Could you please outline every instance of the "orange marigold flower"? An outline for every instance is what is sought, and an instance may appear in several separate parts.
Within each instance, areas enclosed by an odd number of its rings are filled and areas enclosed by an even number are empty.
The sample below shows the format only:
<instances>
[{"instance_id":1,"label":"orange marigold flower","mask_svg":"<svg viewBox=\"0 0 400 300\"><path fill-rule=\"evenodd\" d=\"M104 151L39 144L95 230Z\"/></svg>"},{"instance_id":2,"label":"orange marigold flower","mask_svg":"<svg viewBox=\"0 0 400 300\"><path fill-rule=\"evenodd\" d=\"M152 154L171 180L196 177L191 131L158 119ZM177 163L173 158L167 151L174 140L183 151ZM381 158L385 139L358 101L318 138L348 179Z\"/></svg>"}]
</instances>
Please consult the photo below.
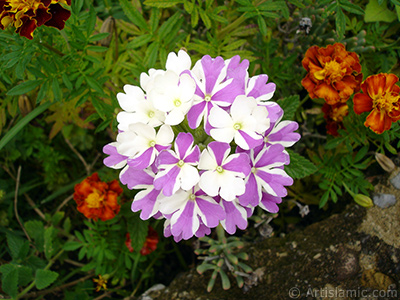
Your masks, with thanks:
<instances>
[{"instance_id":1,"label":"orange marigold flower","mask_svg":"<svg viewBox=\"0 0 400 300\"><path fill-rule=\"evenodd\" d=\"M84 214L87 218L96 220L99 218L103 221L109 220L115 217L115 215L120 211L120 206L117 201L117 198L123 191L116 179L108 183L100 181L97 173L95 173L75 186L74 200L76 201L78 211Z\"/></svg>"},{"instance_id":2,"label":"orange marigold flower","mask_svg":"<svg viewBox=\"0 0 400 300\"><path fill-rule=\"evenodd\" d=\"M390 130L392 122L400 121L400 87L395 84L400 80L396 75L392 74L380 73L380 74L369 76L361 85L361 89L363 93L356 94L353 99L354 105L354 110L356 114L360 114L364 112L370 112L364 124L366 127L370 127L371 130L378 134L382 134L386 130Z\"/></svg>"},{"instance_id":3,"label":"orange marigold flower","mask_svg":"<svg viewBox=\"0 0 400 300\"><path fill-rule=\"evenodd\" d=\"M70 16L71 12L60 5L60 3L70 6L71 4L71 0L0 0L0 28L4 30L6 28L11 24L16 28L16 32L29 39L33 38L33 33L36 28L43 25L57 28L61 30L64 28L65 22Z\"/></svg>"},{"instance_id":4,"label":"orange marigold flower","mask_svg":"<svg viewBox=\"0 0 400 300\"><path fill-rule=\"evenodd\" d=\"M141 250L140 249L140 254L143 256L147 255L156 250L157 246L159 240L157 232L150 226L148 228L148 234L146 238L146 240ZM126 237L125 244L130 252L133 252L134 250L131 244L130 234L128 233L127 232Z\"/></svg>"},{"instance_id":5,"label":"orange marigold flower","mask_svg":"<svg viewBox=\"0 0 400 300\"><path fill-rule=\"evenodd\" d=\"M303 86L308 92L311 98L323 98L330 105L346 102L353 93L359 91L362 78L361 67L357 53L347 51L342 43L337 43L333 45L329 45L325 48L321 48L317 46L313 46L308 49L302 62L303 67L308 71L307 75L301 82Z\"/></svg>"},{"instance_id":6,"label":"orange marigold flower","mask_svg":"<svg viewBox=\"0 0 400 300\"><path fill-rule=\"evenodd\" d=\"M324 119L325 117L327 123L326 127L327 129L327 133L334 136L339 136L338 129L343 129L344 127L343 122L343 118L348 115L348 105L344 103L339 103L334 105L330 105L326 103L323 105L322 110L324 113Z\"/></svg>"}]
</instances>

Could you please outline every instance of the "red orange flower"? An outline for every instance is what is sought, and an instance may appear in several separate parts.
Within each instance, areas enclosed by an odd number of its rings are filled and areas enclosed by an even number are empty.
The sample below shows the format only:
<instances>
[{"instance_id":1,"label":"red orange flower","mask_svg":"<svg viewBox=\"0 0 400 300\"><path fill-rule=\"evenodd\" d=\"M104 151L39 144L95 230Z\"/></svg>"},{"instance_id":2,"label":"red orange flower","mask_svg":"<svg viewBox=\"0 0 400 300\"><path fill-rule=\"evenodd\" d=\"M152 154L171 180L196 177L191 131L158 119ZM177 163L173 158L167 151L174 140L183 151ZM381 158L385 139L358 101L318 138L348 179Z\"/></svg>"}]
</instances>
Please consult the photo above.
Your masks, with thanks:
<instances>
[{"instance_id":1,"label":"red orange flower","mask_svg":"<svg viewBox=\"0 0 400 300\"><path fill-rule=\"evenodd\" d=\"M396 75L392 74L380 73L380 74L369 76L361 85L362 92L355 95L353 100L354 104L354 110L356 114L360 114L364 112L370 112L364 124L366 127L370 127L371 130L378 134L382 134L386 130L390 130L392 122L400 121L400 87L395 84L400 80Z\"/></svg>"},{"instance_id":2,"label":"red orange flower","mask_svg":"<svg viewBox=\"0 0 400 300\"><path fill-rule=\"evenodd\" d=\"M344 103L339 103L334 105L330 105L326 103L323 105L322 110L324 113L324 119L325 117L327 123L326 127L327 129L327 133L334 136L338 136L338 129L343 129L344 127L343 122L343 118L348 115L348 105Z\"/></svg>"},{"instance_id":3,"label":"red orange flower","mask_svg":"<svg viewBox=\"0 0 400 300\"><path fill-rule=\"evenodd\" d=\"M116 179L108 183L100 181L97 173L95 173L75 186L74 200L76 201L78 211L84 214L87 218L96 220L99 218L103 221L109 220L115 217L115 215L120 211L120 206L117 201L117 198L123 191Z\"/></svg>"},{"instance_id":4,"label":"red orange flower","mask_svg":"<svg viewBox=\"0 0 400 300\"><path fill-rule=\"evenodd\" d=\"M148 234L146 238L146 240L141 250L140 249L140 254L143 256L147 255L156 250L159 239L157 233L150 225L148 229ZM134 250L131 244L130 234L128 232L126 235L126 239L125 244L128 248L130 252L133 252Z\"/></svg>"},{"instance_id":5,"label":"red orange flower","mask_svg":"<svg viewBox=\"0 0 400 300\"><path fill-rule=\"evenodd\" d=\"M11 24L16 28L16 32L29 39L33 38L33 33L36 28L43 25L57 28L61 30L64 28L65 22L70 16L71 12L60 5L60 3L71 6L71 0L0 0L0 28L4 30L6 28Z\"/></svg>"},{"instance_id":6,"label":"red orange flower","mask_svg":"<svg viewBox=\"0 0 400 300\"><path fill-rule=\"evenodd\" d=\"M361 67L357 53L346 51L343 44L337 43L333 45L329 45L325 48L321 48L317 46L313 46L308 49L302 62L303 67L307 70L308 73L301 83L308 92L311 98L323 98L330 105L346 102L353 93L359 91L360 85L362 78Z\"/></svg>"}]
</instances>

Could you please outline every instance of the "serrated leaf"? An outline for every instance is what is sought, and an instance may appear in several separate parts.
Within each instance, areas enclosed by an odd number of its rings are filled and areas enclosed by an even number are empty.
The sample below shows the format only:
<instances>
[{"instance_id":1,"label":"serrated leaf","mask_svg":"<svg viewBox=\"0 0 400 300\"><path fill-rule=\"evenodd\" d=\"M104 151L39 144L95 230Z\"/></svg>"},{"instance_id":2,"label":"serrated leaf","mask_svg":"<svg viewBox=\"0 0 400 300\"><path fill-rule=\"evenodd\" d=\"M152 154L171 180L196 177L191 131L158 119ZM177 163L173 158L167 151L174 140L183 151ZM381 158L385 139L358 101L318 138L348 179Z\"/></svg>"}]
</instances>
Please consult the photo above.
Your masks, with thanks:
<instances>
[{"instance_id":1,"label":"serrated leaf","mask_svg":"<svg viewBox=\"0 0 400 300\"><path fill-rule=\"evenodd\" d=\"M339 7L336 12L336 19L335 23L336 25L336 29L338 36L340 40L343 39L345 31L346 23L346 21L345 16L343 12Z\"/></svg>"},{"instance_id":2,"label":"serrated leaf","mask_svg":"<svg viewBox=\"0 0 400 300\"><path fill-rule=\"evenodd\" d=\"M177 4L185 2L184 0L148 0L144 1L144 4L148 6L162 8L166 8L174 6Z\"/></svg>"},{"instance_id":3,"label":"serrated leaf","mask_svg":"<svg viewBox=\"0 0 400 300\"><path fill-rule=\"evenodd\" d=\"M84 245L80 242L72 241L68 241L70 242L66 242L63 246L63 249L66 251L73 251L83 246Z\"/></svg>"},{"instance_id":4,"label":"serrated leaf","mask_svg":"<svg viewBox=\"0 0 400 300\"><path fill-rule=\"evenodd\" d=\"M42 80L31 80L22 83L14 87L7 92L6 95L10 96L21 95L33 90L43 82Z\"/></svg>"},{"instance_id":5,"label":"serrated leaf","mask_svg":"<svg viewBox=\"0 0 400 300\"><path fill-rule=\"evenodd\" d=\"M137 8L132 5L132 3L127 0L120 0L120 5L123 10L125 14L131 22L140 28L144 30L148 31L150 30L149 26L144 18Z\"/></svg>"},{"instance_id":6,"label":"serrated leaf","mask_svg":"<svg viewBox=\"0 0 400 300\"><path fill-rule=\"evenodd\" d=\"M311 161L295 152L291 150L287 150L290 156L290 164L286 166L284 168L287 174L294 179L298 179L303 178L312 174L317 171L317 168Z\"/></svg>"},{"instance_id":7,"label":"serrated leaf","mask_svg":"<svg viewBox=\"0 0 400 300\"><path fill-rule=\"evenodd\" d=\"M20 265L19 264L17 269L18 271L18 283L20 286L24 286L31 282L33 279L33 272L32 268L26 266Z\"/></svg>"},{"instance_id":8,"label":"serrated leaf","mask_svg":"<svg viewBox=\"0 0 400 300\"><path fill-rule=\"evenodd\" d=\"M26 257L27 253L29 250L29 242L26 240L12 233L8 232L6 232L7 244L10 251L10 253L11 257L15 260L19 259L23 259Z\"/></svg>"},{"instance_id":9,"label":"serrated leaf","mask_svg":"<svg viewBox=\"0 0 400 300\"><path fill-rule=\"evenodd\" d=\"M48 259L50 259L53 255L55 251L54 244L53 242L56 235L56 229L52 226L49 227L45 229L44 238L44 249L45 257Z\"/></svg>"},{"instance_id":10,"label":"serrated leaf","mask_svg":"<svg viewBox=\"0 0 400 300\"><path fill-rule=\"evenodd\" d=\"M146 221L141 220L138 215L135 214L127 220L128 231L130 236L131 241L131 245L135 252L136 251L140 251L142 248L146 239L148 232L148 222Z\"/></svg>"},{"instance_id":11,"label":"serrated leaf","mask_svg":"<svg viewBox=\"0 0 400 300\"><path fill-rule=\"evenodd\" d=\"M28 221L24 224L27 231L30 237L35 241L35 245L37 249L39 252L43 252L44 248L44 223L38 220L34 220L32 221Z\"/></svg>"},{"instance_id":12,"label":"serrated leaf","mask_svg":"<svg viewBox=\"0 0 400 300\"><path fill-rule=\"evenodd\" d=\"M173 28L177 23L182 16L180 12L177 12L172 16L165 22L162 25L159 29L158 33L161 40L162 40L170 33Z\"/></svg>"},{"instance_id":13,"label":"serrated leaf","mask_svg":"<svg viewBox=\"0 0 400 300\"><path fill-rule=\"evenodd\" d=\"M57 273L49 270L39 269L36 272L35 278L35 282L36 288L40 290L45 288L52 284L57 278L60 275Z\"/></svg>"},{"instance_id":14,"label":"serrated leaf","mask_svg":"<svg viewBox=\"0 0 400 300\"><path fill-rule=\"evenodd\" d=\"M0 271L2 274L2 290L6 293L13 298L15 298L18 292L18 271L16 265L12 264L7 264L0 266Z\"/></svg>"},{"instance_id":15,"label":"serrated leaf","mask_svg":"<svg viewBox=\"0 0 400 300\"><path fill-rule=\"evenodd\" d=\"M299 95L293 95L277 101L277 102L284 111L284 114L282 118L284 120L293 120L294 118L295 113L298 108L300 104L300 100Z\"/></svg>"},{"instance_id":16,"label":"serrated leaf","mask_svg":"<svg viewBox=\"0 0 400 300\"><path fill-rule=\"evenodd\" d=\"M364 18L365 22L386 22L390 23L394 21L397 17L396 13L392 11L390 11L387 7L387 2L386 0L382 1L382 2L381 6L377 0L370 0L368 4L366 5L365 14Z\"/></svg>"},{"instance_id":17,"label":"serrated leaf","mask_svg":"<svg viewBox=\"0 0 400 300\"><path fill-rule=\"evenodd\" d=\"M55 101L60 101L62 98L62 92L60 88L59 83L57 78L53 78L52 83L52 89Z\"/></svg>"},{"instance_id":18,"label":"serrated leaf","mask_svg":"<svg viewBox=\"0 0 400 300\"><path fill-rule=\"evenodd\" d=\"M341 7L345 10L352 13L360 15L364 15L364 10L359 6L352 3L347 0L340 0L339 2Z\"/></svg>"},{"instance_id":19,"label":"serrated leaf","mask_svg":"<svg viewBox=\"0 0 400 300\"><path fill-rule=\"evenodd\" d=\"M212 24L212 23L210 19L204 10L200 8L199 11L200 17L202 20L205 26L209 29L211 28Z\"/></svg>"}]
</instances>

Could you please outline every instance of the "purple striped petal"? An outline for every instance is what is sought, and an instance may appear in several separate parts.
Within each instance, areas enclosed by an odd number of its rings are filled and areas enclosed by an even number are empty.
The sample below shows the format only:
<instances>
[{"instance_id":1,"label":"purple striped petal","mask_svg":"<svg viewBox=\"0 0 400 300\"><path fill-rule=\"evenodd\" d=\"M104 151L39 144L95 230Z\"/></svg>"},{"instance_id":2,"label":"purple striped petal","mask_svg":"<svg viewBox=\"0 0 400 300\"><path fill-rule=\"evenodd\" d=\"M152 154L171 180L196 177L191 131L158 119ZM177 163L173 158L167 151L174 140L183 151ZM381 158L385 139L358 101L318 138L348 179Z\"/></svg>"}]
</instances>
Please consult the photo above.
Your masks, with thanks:
<instances>
[{"instance_id":1,"label":"purple striped petal","mask_svg":"<svg viewBox=\"0 0 400 300\"><path fill-rule=\"evenodd\" d=\"M188 155L184 158L185 163L197 163L199 162L200 154L200 150L198 146L196 145Z\"/></svg>"},{"instance_id":2,"label":"purple striped petal","mask_svg":"<svg viewBox=\"0 0 400 300\"><path fill-rule=\"evenodd\" d=\"M139 156L128 160L127 162L130 167L137 169L144 169L150 166L153 162L155 157L154 148L152 147L146 150L140 155Z\"/></svg>"},{"instance_id":3,"label":"purple striped petal","mask_svg":"<svg viewBox=\"0 0 400 300\"><path fill-rule=\"evenodd\" d=\"M201 121L206 105L207 102L206 101L202 101L202 102L195 104L192 106L187 114L188 123L190 128L193 129L195 129L200 125Z\"/></svg>"},{"instance_id":4,"label":"purple striped petal","mask_svg":"<svg viewBox=\"0 0 400 300\"><path fill-rule=\"evenodd\" d=\"M103 147L103 152L106 154L111 155L103 160L104 165L108 167L115 168L121 168L126 164L121 164L128 159L128 157L123 155L119 154L116 147L109 144Z\"/></svg>"},{"instance_id":5,"label":"purple striped petal","mask_svg":"<svg viewBox=\"0 0 400 300\"><path fill-rule=\"evenodd\" d=\"M238 79L243 82L243 86L245 84L245 80L244 80L247 74L247 70L249 66L249 61L245 58L241 63L240 60L240 56L236 55L229 60L229 63L227 67L227 79L232 78Z\"/></svg>"},{"instance_id":6,"label":"purple striped petal","mask_svg":"<svg viewBox=\"0 0 400 300\"><path fill-rule=\"evenodd\" d=\"M257 99L259 98L263 100L269 100L272 96L276 89L276 85L273 83L268 83L267 85L268 77L266 74L263 74L256 76L249 79L249 83L251 80L253 85L252 90L247 92L247 96L256 98Z\"/></svg>"},{"instance_id":7,"label":"purple striped petal","mask_svg":"<svg viewBox=\"0 0 400 300\"><path fill-rule=\"evenodd\" d=\"M160 152L156 160L156 165L158 169L160 166L167 165L175 164L179 162L179 161L178 157L177 159L174 152L169 150L165 150Z\"/></svg>"},{"instance_id":8,"label":"purple striped petal","mask_svg":"<svg viewBox=\"0 0 400 300\"><path fill-rule=\"evenodd\" d=\"M230 156L227 163L226 163L221 167L225 170L233 171L234 172L241 173L245 176L244 177L248 176L251 170L249 157L247 153L238 153Z\"/></svg>"},{"instance_id":9,"label":"purple striped petal","mask_svg":"<svg viewBox=\"0 0 400 300\"><path fill-rule=\"evenodd\" d=\"M227 143L226 143L214 141L210 143L209 143L207 148L213 153L218 166L221 166L225 158L228 156L231 149L230 145Z\"/></svg>"},{"instance_id":10,"label":"purple striped petal","mask_svg":"<svg viewBox=\"0 0 400 300\"><path fill-rule=\"evenodd\" d=\"M199 238L202 237L206 236L204 235L209 235L211 233L211 229L202 223L200 221L200 225L198 230L196 231L195 236Z\"/></svg>"},{"instance_id":11,"label":"purple striped petal","mask_svg":"<svg viewBox=\"0 0 400 300\"><path fill-rule=\"evenodd\" d=\"M120 175L120 179L121 183L125 184L130 189L139 189L147 187L145 186L153 185L154 178L154 174L153 176L147 172L143 170L140 170L132 168L128 166L128 167L121 171Z\"/></svg>"},{"instance_id":12,"label":"purple striped petal","mask_svg":"<svg viewBox=\"0 0 400 300\"><path fill-rule=\"evenodd\" d=\"M263 150L263 151L259 153L256 159L255 167L258 168L274 164L279 163L285 164L287 162L289 155L283 151L286 149L280 144L273 144L275 145L266 146Z\"/></svg>"},{"instance_id":13,"label":"purple striped petal","mask_svg":"<svg viewBox=\"0 0 400 300\"><path fill-rule=\"evenodd\" d=\"M188 201L185 206L183 210L180 214L176 213L172 216L171 221L172 225L171 230L172 235L176 236L182 234L182 238L185 240L191 238L198 229L199 225L199 221L197 217L198 216L194 216L194 212L195 204L193 201Z\"/></svg>"},{"instance_id":14,"label":"purple striped petal","mask_svg":"<svg viewBox=\"0 0 400 300\"><path fill-rule=\"evenodd\" d=\"M178 157L182 160L186 157L188 153L187 153L191 148L193 144L194 140L192 135L189 133L180 132L177 137L175 141L175 151L178 155Z\"/></svg>"},{"instance_id":15,"label":"purple striped petal","mask_svg":"<svg viewBox=\"0 0 400 300\"><path fill-rule=\"evenodd\" d=\"M262 198L260 203L260 207L266 210L271 213L276 213L279 211L279 207L276 205L282 202L282 198L280 197L276 197L264 192L262 194Z\"/></svg>"},{"instance_id":16,"label":"purple striped petal","mask_svg":"<svg viewBox=\"0 0 400 300\"><path fill-rule=\"evenodd\" d=\"M244 131L240 130L238 130L238 132L243 138L248 147L248 149L252 149L259 145L263 143L263 138L261 135L256 139L252 137ZM245 146L243 145L242 145L243 147Z\"/></svg>"},{"instance_id":17,"label":"purple striped petal","mask_svg":"<svg viewBox=\"0 0 400 300\"><path fill-rule=\"evenodd\" d=\"M268 142L271 143L279 143L286 147L287 147L291 146L301 138L300 134L293 132L298 129L298 123L293 121L282 121L276 125L272 131L268 136Z\"/></svg>"},{"instance_id":18,"label":"purple striped petal","mask_svg":"<svg viewBox=\"0 0 400 300\"><path fill-rule=\"evenodd\" d=\"M209 200L199 197L196 198L196 203L203 214L202 219L205 225L211 228L216 227L219 223L219 221L225 219L226 215L225 216L225 212L221 206L215 202L213 203L214 200L211 197Z\"/></svg>"},{"instance_id":19,"label":"purple striped petal","mask_svg":"<svg viewBox=\"0 0 400 300\"><path fill-rule=\"evenodd\" d=\"M157 198L160 194L160 190L158 190L151 188L146 189L148 190L141 191L137 193L132 203L131 208L132 211L135 212L142 210L140 216L141 220L145 220L155 215L158 211L158 209L154 206L158 205L157 202Z\"/></svg>"},{"instance_id":20,"label":"purple striped petal","mask_svg":"<svg viewBox=\"0 0 400 300\"><path fill-rule=\"evenodd\" d=\"M238 196L239 203L244 206L248 206L249 204L254 207L258 205L260 201L259 188L254 174L250 172L250 175L246 184L245 189L246 187L244 195Z\"/></svg>"},{"instance_id":21,"label":"purple striped petal","mask_svg":"<svg viewBox=\"0 0 400 300\"><path fill-rule=\"evenodd\" d=\"M201 59L201 63L205 77L205 93L207 94L211 94L217 82L218 77L219 77L221 72L225 66L225 63L222 57L217 57L213 60L208 54Z\"/></svg>"},{"instance_id":22,"label":"purple striped petal","mask_svg":"<svg viewBox=\"0 0 400 300\"><path fill-rule=\"evenodd\" d=\"M167 172L162 176L161 177L157 177L154 181L154 186L156 189L163 190L163 194L168 197L173 195L175 191L175 187L177 182L177 178L180 172L181 168L177 166L174 166Z\"/></svg>"},{"instance_id":23,"label":"purple striped petal","mask_svg":"<svg viewBox=\"0 0 400 300\"><path fill-rule=\"evenodd\" d=\"M226 215L226 219L220 223L222 224L222 225L229 234L234 234L236 231L236 226L240 229L244 230L247 226L247 213L244 207L240 206L240 204L239 204L234 201L228 201L222 200L221 205L223 205Z\"/></svg>"},{"instance_id":24,"label":"purple striped petal","mask_svg":"<svg viewBox=\"0 0 400 300\"><path fill-rule=\"evenodd\" d=\"M257 171L257 176L267 184L268 184L278 197L284 197L287 195L287 191L285 187L283 186L289 186L293 184L293 180L291 177L280 174L273 173L271 172L275 172L280 169L270 170L271 173L265 172L260 170ZM285 173L284 172L283 169L281 172Z\"/></svg>"}]
</instances>

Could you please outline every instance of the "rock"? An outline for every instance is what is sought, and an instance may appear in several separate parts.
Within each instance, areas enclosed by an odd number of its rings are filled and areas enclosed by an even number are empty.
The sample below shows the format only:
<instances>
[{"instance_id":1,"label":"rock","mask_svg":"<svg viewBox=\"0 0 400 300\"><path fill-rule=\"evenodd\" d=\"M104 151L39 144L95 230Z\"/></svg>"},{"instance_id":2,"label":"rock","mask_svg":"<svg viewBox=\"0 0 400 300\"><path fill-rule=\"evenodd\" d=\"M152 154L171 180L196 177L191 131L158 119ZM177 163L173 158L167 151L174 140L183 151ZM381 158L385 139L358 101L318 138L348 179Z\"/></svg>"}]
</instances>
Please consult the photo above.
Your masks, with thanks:
<instances>
[{"instance_id":1,"label":"rock","mask_svg":"<svg viewBox=\"0 0 400 300\"><path fill-rule=\"evenodd\" d=\"M205 291L212 272L206 272L201 276L193 269L173 281L167 289L163 289L153 300L169 300L178 299L183 290L188 292L183 299L192 300L227 300L266 299L270 300L293 299L360 299L365 296L369 299L375 299L372 290L387 291L388 299L400 299L399 283L400 279L400 200L392 206L384 209L377 206L368 209L355 205L349 205L345 211L320 222L312 224L303 230L296 231L247 244L242 250L249 254L249 260L245 262L254 270L258 270L256 278L245 289L237 288L235 278L229 274L231 285L230 290L223 290L219 277L211 293ZM395 195L396 199L400 199L400 191L390 186L386 186L377 192ZM358 297L351 297L339 292L359 291ZM335 292L334 297L322 296L323 291ZM318 292L322 298L310 295L313 291ZM360 294L365 290L369 294Z\"/></svg>"},{"instance_id":2,"label":"rock","mask_svg":"<svg viewBox=\"0 0 400 300\"><path fill-rule=\"evenodd\" d=\"M396 199L395 195L392 194L388 194L378 193L373 195L373 203L381 208L387 208L394 205L396 203Z\"/></svg>"}]
</instances>

